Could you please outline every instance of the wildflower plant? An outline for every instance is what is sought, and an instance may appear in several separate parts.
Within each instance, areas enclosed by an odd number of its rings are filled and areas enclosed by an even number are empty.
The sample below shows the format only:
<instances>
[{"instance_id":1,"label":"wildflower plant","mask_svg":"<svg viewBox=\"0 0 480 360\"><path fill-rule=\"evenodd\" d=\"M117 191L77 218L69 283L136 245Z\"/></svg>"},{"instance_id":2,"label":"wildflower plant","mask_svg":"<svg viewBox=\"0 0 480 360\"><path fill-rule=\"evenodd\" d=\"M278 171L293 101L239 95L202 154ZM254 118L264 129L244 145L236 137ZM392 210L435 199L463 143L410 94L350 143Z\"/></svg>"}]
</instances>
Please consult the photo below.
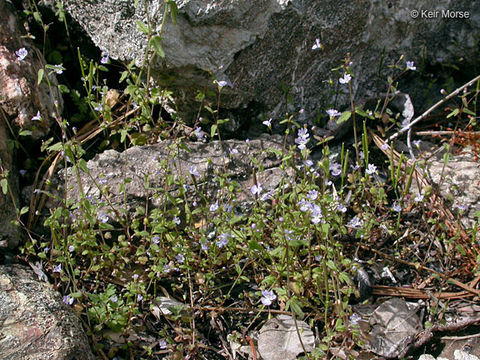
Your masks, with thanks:
<instances>
[{"instance_id":1,"label":"wildflower plant","mask_svg":"<svg viewBox=\"0 0 480 360\"><path fill-rule=\"evenodd\" d=\"M60 113L55 116L61 134L60 141L46 140L41 149L51 161L62 165L63 187L79 186L79 199L61 197L46 186L33 195L48 198L57 205L50 208L43 224L49 236L32 236L22 249L24 260L38 260L63 296L63 303L77 309L93 337L115 331L133 340L121 345L123 354L135 352L138 358L159 350L176 358L202 356L210 358L217 343L201 333L222 319L233 329L228 335L221 326L213 329L226 338L234 331L245 332L267 318L271 310L288 312L295 318L306 318L322 332L316 357L321 359L340 338L359 342L359 316L352 313L350 302L359 295L353 280L357 270L354 254L369 256L365 249L374 248L382 241L390 245L405 232L404 216L407 211L418 212L428 207L430 193L427 189L412 196L408 193L414 167L405 168L402 156L381 161L370 145L368 122L386 113L387 98L381 108L367 110L355 104L352 87L355 78L349 56L335 72L338 76L335 82L350 98L350 107L342 112L331 106L321 112L331 121L342 122L353 119L354 144L350 148L343 144L335 155L326 142L317 143L312 128L298 122L300 113L288 114L282 119L264 120L263 125L271 131L273 121L285 127L282 149L264 149L269 155L278 157L283 175L274 189L260 176L265 172L257 154L250 154L248 166L252 180L246 187L233 177L227 164L214 172L210 179L221 190L209 193L205 164L190 164L182 176L175 166L180 148L188 150L189 141L222 141L221 126L228 121L220 112L220 97L232 86L225 80L215 80L216 93L196 94L202 106L192 124L182 132L179 126L163 120L153 123L154 107L171 101L172 92L150 82L149 65L156 56L165 57L161 45L162 29L155 33L151 24L139 22L138 27L148 40L144 66L126 65L119 81L126 87L118 97L102 78L112 61L106 52L93 60L77 53L82 87L75 98L84 108L81 114L98 127L76 130ZM133 180L125 177L119 189L112 189L105 178L89 172L86 161L88 140L102 134L101 150L117 142L125 146L150 144L162 139L172 139L166 155L143 181L148 200L131 208L127 203L127 185ZM48 74L71 71L66 65L46 65L38 80L48 82ZM395 74L415 70L415 64L401 59L391 67ZM176 2L164 0L163 11L175 22ZM87 174L94 185L88 192L78 180L81 172ZM184 306L161 307L165 297L177 298ZM142 342L140 335L147 327L156 341ZM114 192L120 192L124 198L123 204L113 204L110 199ZM8 193L7 174L2 171L0 183L3 192ZM151 185L151 176L161 176L165 180L159 188ZM410 248L392 247L398 256L409 256ZM229 159L236 159L238 149L224 149ZM389 92L395 91L395 76L388 81ZM322 49L317 38L311 50ZM377 151L394 153L388 145ZM18 59L27 55L20 49L16 55ZM321 156L311 157L314 146ZM161 205L151 208L150 199ZM29 210L23 208L18 218ZM30 209L32 218L37 209Z\"/></svg>"}]
</instances>

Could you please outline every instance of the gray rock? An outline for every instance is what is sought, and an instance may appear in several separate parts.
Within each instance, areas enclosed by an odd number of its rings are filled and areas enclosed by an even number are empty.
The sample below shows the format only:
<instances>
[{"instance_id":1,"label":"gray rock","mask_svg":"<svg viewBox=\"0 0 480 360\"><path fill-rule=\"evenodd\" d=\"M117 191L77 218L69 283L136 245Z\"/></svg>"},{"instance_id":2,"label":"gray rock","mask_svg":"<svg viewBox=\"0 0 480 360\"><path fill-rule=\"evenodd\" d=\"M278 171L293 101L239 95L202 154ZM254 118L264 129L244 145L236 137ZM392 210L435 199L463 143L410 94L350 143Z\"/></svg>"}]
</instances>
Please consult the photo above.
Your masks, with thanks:
<instances>
[{"instance_id":1,"label":"gray rock","mask_svg":"<svg viewBox=\"0 0 480 360\"><path fill-rule=\"evenodd\" d=\"M33 45L24 38L25 31L21 29L19 22L8 3L3 1L0 5L0 23L9 25L0 27L0 106L13 120L13 125L23 130L31 130L33 139L38 139L48 134L53 123L55 114L61 114L63 107L63 100L57 88L58 82L53 74L48 75L50 87L45 79L41 84L37 86L38 72L46 62L41 52L35 49ZM15 52L24 47L28 53L24 59L20 60ZM31 120L39 112L40 120Z\"/></svg>"},{"instance_id":2,"label":"gray rock","mask_svg":"<svg viewBox=\"0 0 480 360\"><path fill-rule=\"evenodd\" d=\"M432 156L428 155L433 153L436 147L426 141L422 141L420 145L428 150L424 152L421 158L427 158L424 164L426 174L431 183L438 187L441 195L453 205L453 209L455 213L459 213L462 223L467 227L471 227L476 224L476 219L475 213L480 212L480 190L478 183L480 176L480 170L477 157L471 147L464 148L461 153L454 153L460 149L456 149L449 155L449 159L445 166L443 157L446 151L437 152ZM419 192L414 183L412 189L412 193Z\"/></svg>"},{"instance_id":3,"label":"gray rock","mask_svg":"<svg viewBox=\"0 0 480 360\"><path fill-rule=\"evenodd\" d=\"M381 356L388 358L395 358L413 341L413 337L422 329L422 324L417 314L418 308L411 307L402 299L396 298L392 298L381 304L374 312L370 321L373 326L372 328L370 345L373 352Z\"/></svg>"},{"instance_id":4,"label":"gray rock","mask_svg":"<svg viewBox=\"0 0 480 360\"><path fill-rule=\"evenodd\" d=\"M117 209L124 208L124 194L120 189L126 177L130 181L125 184L126 206L131 210L139 206L145 207L147 198L149 208L155 208L170 202L164 192L168 174L177 180L184 179L189 200L195 199L195 187L189 171L191 166L195 166L198 173L196 177L197 185L210 201L221 200L226 193L226 189L221 187L215 179L216 173L226 170L229 174L229 178L241 185L237 198L238 204L244 208L253 202L254 198L250 190L254 183L251 157L258 161L256 172L257 181L263 187L262 195L279 187L282 177L293 178L293 170L282 170L279 166L281 162L281 156L274 154L270 149L281 151L283 145L282 136L263 136L262 138L249 141L229 140L223 142L213 141L209 143L197 142L186 143L189 150L176 145L174 141L166 140L154 145L133 147L122 153L111 150L106 151L87 163L88 174L79 170L80 186L73 168L67 169L67 198L77 200L81 198L81 191L94 203L102 202L101 209L109 217L112 213L110 204ZM64 171L53 182L63 194ZM178 194L178 186L170 183L167 193L175 198ZM146 179L148 179L150 190L145 189ZM49 206L56 206L52 201ZM196 200L201 201L200 197Z\"/></svg>"},{"instance_id":5,"label":"gray rock","mask_svg":"<svg viewBox=\"0 0 480 360\"><path fill-rule=\"evenodd\" d=\"M312 0L221 0L177 0L179 11L176 26L167 18L162 35L165 60L157 56L153 64L153 77L158 83L169 86L175 91L177 104L186 122L192 122L200 105L194 101L197 90L216 89L211 75L232 85L223 88L221 104L226 109L263 108L266 116L273 117L276 124L287 111L306 109L299 119L308 122L318 117L326 119L326 115L318 112L327 105L342 110L350 103L345 88L337 82L338 75L331 72L350 53L354 73L353 90L358 100L386 90L385 79L392 72L387 66L404 54L406 60L415 62L418 67L422 63L456 62L461 56L465 63L475 63L477 56L475 36L480 29L480 3L466 0L449 0L439 3L423 0L382 1ZM89 1L83 0L64 0L62 5L101 49L109 53L112 58L128 61L134 60L139 65L143 64L147 38L137 30L136 20L145 21L145 0L141 0L136 9L132 0ZM163 13L162 2L149 1L148 8L154 32L160 30ZM455 10L468 11L469 19L446 18L442 11ZM423 10L438 11L436 18L427 19ZM323 46L323 50L311 49L318 38ZM293 103L288 106L284 94L287 88ZM418 18L411 17L414 9L420 11ZM334 88L326 84L331 77L334 81ZM55 1L42 0L53 8ZM344 93L337 96L331 92L337 89Z\"/></svg>"},{"instance_id":6,"label":"gray rock","mask_svg":"<svg viewBox=\"0 0 480 360\"><path fill-rule=\"evenodd\" d=\"M287 315L280 315L267 321L262 327L259 332L258 343L258 351L261 355L262 359L267 360L275 360L279 359L288 360L295 360L299 354L306 352L312 352L315 346L315 338L313 333L307 323L299 319L295 319L291 316Z\"/></svg>"},{"instance_id":7,"label":"gray rock","mask_svg":"<svg viewBox=\"0 0 480 360\"><path fill-rule=\"evenodd\" d=\"M38 280L30 269L16 264L10 267L0 265L0 360L61 360L68 359L89 360L94 358L88 344L87 338L83 331L79 320L71 308L64 304L60 295L47 283Z\"/></svg>"},{"instance_id":8,"label":"gray rock","mask_svg":"<svg viewBox=\"0 0 480 360\"><path fill-rule=\"evenodd\" d=\"M54 111L54 99L58 104L58 110L62 111L62 100L55 86L57 84L55 78L51 75L52 93L47 85L43 83L37 86L37 73L45 61L40 52L35 52L33 46L26 40L21 37L25 34L20 27L14 12L6 1L0 1L0 60L0 102L2 121L0 121L0 174L8 172L9 193L5 195L0 190L0 248L13 248L17 246L21 237L19 229L10 223L17 218L15 206L20 207L19 197L18 180L14 148L10 142L12 131L23 130L31 130L33 138L38 138L47 134L54 120L50 116ZM19 58L15 52L23 48L28 52L24 59ZM42 120L32 120L39 110ZM10 117L11 123L7 123Z\"/></svg>"}]
</instances>

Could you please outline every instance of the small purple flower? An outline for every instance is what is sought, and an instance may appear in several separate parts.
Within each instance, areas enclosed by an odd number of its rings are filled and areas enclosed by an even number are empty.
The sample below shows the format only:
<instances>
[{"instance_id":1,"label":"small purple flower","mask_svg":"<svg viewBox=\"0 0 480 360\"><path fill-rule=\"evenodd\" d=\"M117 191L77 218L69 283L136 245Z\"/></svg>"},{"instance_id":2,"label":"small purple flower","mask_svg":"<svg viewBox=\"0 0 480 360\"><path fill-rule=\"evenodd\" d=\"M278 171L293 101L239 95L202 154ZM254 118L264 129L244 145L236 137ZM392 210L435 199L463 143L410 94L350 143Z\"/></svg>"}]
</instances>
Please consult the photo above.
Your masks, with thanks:
<instances>
[{"instance_id":1,"label":"small purple flower","mask_svg":"<svg viewBox=\"0 0 480 360\"><path fill-rule=\"evenodd\" d=\"M190 165L188 170L191 175L194 176L198 177L200 175L196 167L197 166L191 165Z\"/></svg>"},{"instance_id":2,"label":"small purple flower","mask_svg":"<svg viewBox=\"0 0 480 360\"><path fill-rule=\"evenodd\" d=\"M313 166L313 161L309 159L305 161L304 160L304 164L306 167L310 167L309 168Z\"/></svg>"},{"instance_id":3,"label":"small purple flower","mask_svg":"<svg viewBox=\"0 0 480 360\"><path fill-rule=\"evenodd\" d=\"M422 194L418 193L417 192L416 198L415 196L414 201L418 203L423 201L424 197Z\"/></svg>"},{"instance_id":4,"label":"small purple flower","mask_svg":"<svg viewBox=\"0 0 480 360\"><path fill-rule=\"evenodd\" d=\"M342 171L340 163L334 162L329 165L329 169L332 175L334 176L338 176L340 175Z\"/></svg>"},{"instance_id":5,"label":"small purple flower","mask_svg":"<svg viewBox=\"0 0 480 360\"><path fill-rule=\"evenodd\" d=\"M227 233L223 233L218 236L218 241L217 239L216 243L219 248L221 248L227 245L229 241L229 238L231 238L231 235Z\"/></svg>"},{"instance_id":6,"label":"small purple flower","mask_svg":"<svg viewBox=\"0 0 480 360\"><path fill-rule=\"evenodd\" d=\"M313 46L312 45L312 50L318 50L323 48L323 46L320 42L320 39L318 38L317 37Z\"/></svg>"},{"instance_id":7,"label":"small purple flower","mask_svg":"<svg viewBox=\"0 0 480 360\"><path fill-rule=\"evenodd\" d=\"M250 190L253 195L256 196L254 195L259 195L263 189L262 188L261 184L259 183L257 183L252 186Z\"/></svg>"},{"instance_id":8,"label":"small purple flower","mask_svg":"<svg viewBox=\"0 0 480 360\"><path fill-rule=\"evenodd\" d=\"M392 210L396 212L401 212L402 210L402 208L400 204L399 204L395 201L392 206Z\"/></svg>"},{"instance_id":9,"label":"small purple flower","mask_svg":"<svg viewBox=\"0 0 480 360\"><path fill-rule=\"evenodd\" d=\"M55 273L60 273L62 270L62 264L57 264L59 265L54 266L53 271Z\"/></svg>"},{"instance_id":10,"label":"small purple flower","mask_svg":"<svg viewBox=\"0 0 480 360\"><path fill-rule=\"evenodd\" d=\"M71 244L68 248L69 253L70 252L73 252L75 249L76 248L72 245Z\"/></svg>"},{"instance_id":11,"label":"small purple flower","mask_svg":"<svg viewBox=\"0 0 480 360\"><path fill-rule=\"evenodd\" d=\"M304 212L308 211L312 208L312 204L308 201L304 199L301 199L298 204L301 211Z\"/></svg>"},{"instance_id":12,"label":"small purple flower","mask_svg":"<svg viewBox=\"0 0 480 360\"><path fill-rule=\"evenodd\" d=\"M207 252L209 249L209 243L206 239L205 241L200 242L201 248L203 251Z\"/></svg>"},{"instance_id":13,"label":"small purple flower","mask_svg":"<svg viewBox=\"0 0 480 360\"><path fill-rule=\"evenodd\" d=\"M111 302L116 303L118 301L118 297L117 295L113 295L110 299Z\"/></svg>"},{"instance_id":14,"label":"small purple flower","mask_svg":"<svg viewBox=\"0 0 480 360\"><path fill-rule=\"evenodd\" d=\"M178 225L180 225L181 221L179 217L175 216L173 219L174 223Z\"/></svg>"},{"instance_id":15,"label":"small purple flower","mask_svg":"<svg viewBox=\"0 0 480 360\"><path fill-rule=\"evenodd\" d=\"M269 119L264 121L263 120L262 124L270 128L271 128L271 124L272 118Z\"/></svg>"},{"instance_id":16,"label":"small purple flower","mask_svg":"<svg viewBox=\"0 0 480 360\"><path fill-rule=\"evenodd\" d=\"M263 194L261 198L259 198L263 201L266 201L272 198L273 198L274 192L275 191L271 190Z\"/></svg>"},{"instance_id":17,"label":"small purple flower","mask_svg":"<svg viewBox=\"0 0 480 360\"><path fill-rule=\"evenodd\" d=\"M140 277L139 276L138 274L134 274L133 277L134 280L136 280Z\"/></svg>"},{"instance_id":18,"label":"small purple flower","mask_svg":"<svg viewBox=\"0 0 480 360\"><path fill-rule=\"evenodd\" d=\"M422 141L423 140L415 140L411 142L417 147L418 148L419 148Z\"/></svg>"},{"instance_id":19,"label":"small purple flower","mask_svg":"<svg viewBox=\"0 0 480 360\"><path fill-rule=\"evenodd\" d=\"M172 271L172 267L168 264L165 264L163 268L163 272L166 274L170 273Z\"/></svg>"},{"instance_id":20,"label":"small purple flower","mask_svg":"<svg viewBox=\"0 0 480 360\"><path fill-rule=\"evenodd\" d=\"M349 319L350 319L350 323L353 325L358 325L358 322L363 318L357 314L352 314Z\"/></svg>"},{"instance_id":21,"label":"small purple flower","mask_svg":"<svg viewBox=\"0 0 480 360\"><path fill-rule=\"evenodd\" d=\"M158 342L159 348L163 350L167 348L167 343L165 339L160 339Z\"/></svg>"},{"instance_id":22,"label":"small purple flower","mask_svg":"<svg viewBox=\"0 0 480 360\"><path fill-rule=\"evenodd\" d=\"M109 216L107 215L102 211L101 210L97 217L99 221L103 223L107 223L109 220Z\"/></svg>"},{"instance_id":23,"label":"small purple flower","mask_svg":"<svg viewBox=\"0 0 480 360\"><path fill-rule=\"evenodd\" d=\"M155 236L152 238L152 242L157 245L160 243L160 238L159 236Z\"/></svg>"},{"instance_id":24,"label":"small purple flower","mask_svg":"<svg viewBox=\"0 0 480 360\"><path fill-rule=\"evenodd\" d=\"M143 300L143 296L140 294L138 294L137 297L137 301L142 301Z\"/></svg>"},{"instance_id":25,"label":"small purple flower","mask_svg":"<svg viewBox=\"0 0 480 360\"><path fill-rule=\"evenodd\" d=\"M345 73L343 77L339 79L340 84L348 84L351 80L352 78L350 74L346 73Z\"/></svg>"},{"instance_id":26,"label":"small purple flower","mask_svg":"<svg viewBox=\"0 0 480 360\"><path fill-rule=\"evenodd\" d=\"M373 164L368 164L368 166L366 170L365 170L367 174L371 175L377 172L377 167Z\"/></svg>"},{"instance_id":27,"label":"small purple flower","mask_svg":"<svg viewBox=\"0 0 480 360\"><path fill-rule=\"evenodd\" d=\"M295 143L298 144L298 148L301 150L305 149L307 142L308 144L309 138L309 134L307 129L306 128L302 128L298 130L298 136L295 140Z\"/></svg>"},{"instance_id":28,"label":"small purple flower","mask_svg":"<svg viewBox=\"0 0 480 360\"><path fill-rule=\"evenodd\" d=\"M343 203L339 203L337 206L337 210L343 213L346 213L347 212L347 208Z\"/></svg>"},{"instance_id":29,"label":"small purple flower","mask_svg":"<svg viewBox=\"0 0 480 360\"><path fill-rule=\"evenodd\" d=\"M272 303L277 297L273 291L273 290L270 291L266 290L261 291L262 295L261 301L264 306L270 306Z\"/></svg>"},{"instance_id":30,"label":"small purple flower","mask_svg":"<svg viewBox=\"0 0 480 360\"><path fill-rule=\"evenodd\" d=\"M312 220L311 218L312 223L317 224L321 222L323 217L321 207L315 204L314 204L311 209L311 214Z\"/></svg>"},{"instance_id":31,"label":"small purple flower","mask_svg":"<svg viewBox=\"0 0 480 360\"><path fill-rule=\"evenodd\" d=\"M69 305L71 306L73 304L74 300L74 298L68 295L67 295L63 297L63 303L67 304L65 305Z\"/></svg>"},{"instance_id":32,"label":"small purple flower","mask_svg":"<svg viewBox=\"0 0 480 360\"><path fill-rule=\"evenodd\" d=\"M31 118L31 121L41 121L42 119L40 111L37 111L36 115Z\"/></svg>"},{"instance_id":33,"label":"small purple flower","mask_svg":"<svg viewBox=\"0 0 480 360\"><path fill-rule=\"evenodd\" d=\"M318 195L318 191L316 190L310 190L307 195L307 196L310 200L315 201L317 199Z\"/></svg>"},{"instance_id":34,"label":"small purple flower","mask_svg":"<svg viewBox=\"0 0 480 360\"><path fill-rule=\"evenodd\" d=\"M183 254L179 254L174 258L178 261L177 262L181 264L184 263L185 260L185 256Z\"/></svg>"},{"instance_id":35,"label":"small purple flower","mask_svg":"<svg viewBox=\"0 0 480 360\"><path fill-rule=\"evenodd\" d=\"M216 83L220 89L228 85L228 82L226 81L217 81L215 80Z\"/></svg>"},{"instance_id":36,"label":"small purple flower","mask_svg":"<svg viewBox=\"0 0 480 360\"><path fill-rule=\"evenodd\" d=\"M232 149L229 149L229 153L232 155L235 155L239 153L238 149L234 148L230 148Z\"/></svg>"},{"instance_id":37,"label":"small purple flower","mask_svg":"<svg viewBox=\"0 0 480 360\"><path fill-rule=\"evenodd\" d=\"M407 61L406 64L407 69L413 71L417 70L416 69L415 65L414 67L414 62L412 61Z\"/></svg>"},{"instance_id":38,"label":"small purple flower","mask_svg":"<svg viewBox=\"0 0 480 360\"><path fill-rule=\"evenodd\" d=\"M196 136L198 140L203 140L205 137L205 131L204 133L201 127L196 127L194 131L195 135Z\"/></svg>"},{"instance_id":39,"label":"small purple flower","mask_svg":"<svg viewBox=\"0 0 480 360\"><path fill-rule=\"evenodd\" d=\"M331 118L336 117L341 115L341 113L335 109L328 109L326 112Z\"/></svg>"},{"instance_id":40,"label":"small purple flower","mask_svg":"<svg viewBox=\"0 0 480 360\"><path fill-rule=\"evenodd\" d=\"M218 200L213 204L211 204L209 208L210 212L214 212L218 210L219 207Z\"/></svg>"},{"instance_id":41,"label":"small purple flower","mask_svg":"<svg viewBox=\"0 0 480 360\"><path fill-rule=\"evenodd\" d=\"M107 52L103 51L102 52L102 56L100 60L100 63L103 64L108 64L110 60L108 55Z\"/></svg>"},{"instance_id":42,"label":"small purple flower","mask_svg":"<svg viewBox=\"0 0 480 360\"><path fill-rule=\"evenodd\" d=\"M383 144L382 144L380 148L381 148L381 150L385 151L389 149L389 145L385 143Z\"/></svg>"},{"instance_id":43,"label":"small purple flower","mask_svg":"<svg viewBox=\"0 0 480 360\"><path fill-rule=\"evenodd\" d=\"M16 55L18 60L21 61L23 61L26 57L28 55L28 51L24 48L21 48L16 51L15 52Z\"/></svg>"},{"instance_id":44,"label":"small purple flower","mask_svg":"<svg viewBox=\"0 0 480 360\"><path fill-rule=\"evenodd\" d=\"M468 206L464 204L455 204L457 205L453 206L462 212L464 212L468 210Z\"/></svg>"},{"instance_id":45,"label":"small purple flower","mask_svg":"<svg viewBox=\"0 0 480 360\"><path fill-rule=\"evenodd\" d=\"M103 110L103 106L102 104L98 104L98 105L94 107L94 110L98 112L101 112Z\"/></svg>"},{"instance_id":46,"label":"small purple flower","mask_svg":"<svg viewBox=\"0 0 480 360\"><path fill-rule=\"evenodd\" d=\"M348 224L348 226L349 226L356 229L361 227L363 224L362 220L357 217L359 216L354 216L356 217L352 218Z\"/></svg>"}]
</instances>

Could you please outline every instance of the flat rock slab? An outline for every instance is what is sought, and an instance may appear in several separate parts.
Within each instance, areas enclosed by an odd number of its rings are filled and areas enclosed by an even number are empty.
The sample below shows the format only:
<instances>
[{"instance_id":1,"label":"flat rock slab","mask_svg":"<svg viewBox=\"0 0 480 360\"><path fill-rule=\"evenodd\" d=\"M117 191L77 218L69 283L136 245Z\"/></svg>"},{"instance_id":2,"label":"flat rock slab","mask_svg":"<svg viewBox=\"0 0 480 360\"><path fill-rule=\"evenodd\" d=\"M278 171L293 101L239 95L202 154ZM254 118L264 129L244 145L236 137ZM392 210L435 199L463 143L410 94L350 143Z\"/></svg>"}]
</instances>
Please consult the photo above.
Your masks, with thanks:
<instances>
[{"instance_id":1,"label":"flat rock slab","mask_svg":"<svg viewBox=\"0 0 480 360\"><path fill-rule=\"evenodd\" d=\"M67 198L77 201L81 198L81 188L88 200L95 204L101 203L101 209L111 215L110 204L117 209L125 207L125 199L129 210L148 204L149 208L157 208L170 201L167 196L175 198L178 194L179 186L170 180L182 180L187 188L187 199L201 201L202 197L197 197L196 190L190 171L194 166L198 173L195 177L198 189L211 201L221 200L226 190L216 179L217 173L227 172L231 180L237 182L240 186L237 196L237 204L243 207L256 201L250 190L254 183L253 171L255 167L255 176L262 189L261 196L277 188L282 182L284 176L291 180L294 174L292 169L284 170L280 168L283 138L279 136L265 136L248 142L238 140L212 141L208 143L198 142L184 143L188 147L183 147L170 140L166 140L154 145L133 147L121 153L113 150L106 151L86 163L87 173L79 169L78 177L72 168L67 169ZM54 182L63 195L65 172L61 172ZM252 159L258 162L254 167ZM52 203L48 207L56 205Z\"/></svg>"},{"instance_id":2,"label":"flat rock slab","mask_svg":"<svg viewBox=\"0 0 480 360\"><path fill-rule=\"evenodd\" d=\"M80 321L71 308L63 303L61 295L57 292L47 283L38 280L31 269L18 265L0 266L0 360L77 360L91 360L95 359L89 347L87 338L82 328Z\"/></svg>"}]
</instances>

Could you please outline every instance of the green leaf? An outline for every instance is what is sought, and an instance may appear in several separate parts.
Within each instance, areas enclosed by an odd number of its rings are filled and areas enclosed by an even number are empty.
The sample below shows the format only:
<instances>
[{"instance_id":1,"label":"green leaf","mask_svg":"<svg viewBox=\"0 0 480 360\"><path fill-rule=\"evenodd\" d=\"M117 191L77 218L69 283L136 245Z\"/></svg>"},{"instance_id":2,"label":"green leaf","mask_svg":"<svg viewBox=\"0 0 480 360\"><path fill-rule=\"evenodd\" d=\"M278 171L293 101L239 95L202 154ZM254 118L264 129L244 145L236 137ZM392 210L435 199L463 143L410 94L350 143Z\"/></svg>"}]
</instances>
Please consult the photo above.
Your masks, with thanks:
<instances>
[{"instance_id":1,"label":"green leaf","mask_svg":"<svg viewBox=\"0 0 480 360\"><path fill-rule=\"evenodd\" d=\"M22 215L28 212L29 211L29 207L28 206L24 206L20 211L20 215Z\"/></svg>"},{"instance_id":2,"label":"green leaf","mask_svg":"<svg viewBox=\"0 0 480 360\"><path fill-rule=\"evenodd\" d=\"M48 148L49 151L61 151L63 148L63 144L60 142L57 143L49 147Z\"/></svg>"},{"instance_id":3,"label":"green leaf","mask_svg":"<svg viewBox=\"0 0 480 360\"><path fill-rule=\"evenodd\" d=\"M341 114L342 115L338 118L337 123L338 124L340 124L348 120L351 116L351 111L346 111Z\"/></svg>"},{"instance_id":4,"label":"green leaf","mask_svg":"<svg viewBox=\"0 0 480 360\"><path fill-rule=\"evenodd\" d=\"M66 94L70 92L70 90L66 85L60 84L59 83L58 87L60 91L62 94Z\"/></svg>"},{"instance_id":5,"label":"green leaf","mask_svg":"<svg viewBox=\"0 0 480 360\"><path fill-rule=\"evenodd\" d=\"M3 194L6 195L8 191L8 183L7 179L2 179L0 182L0 184Z\"/></svg>"},{"instance_id":6,"label":"green leaf","mask_svg":"<svg viewBox=\"0 0 480 360\"><path fill-rule=\"evenodd\" d=\"M157 36L159 35L152 37L150 41L157 55L158 55L163 58L165 58L165 54L161 45L162 41L162 40L161 36Z\"/></svg>"},{"instance_id":7,"label":"green leaf","mask_svg":"<svg viewBox=\"0 0 480 360\"><path fill-rule=\"evenodd\" d=\"M145 34L148 35L150 31L149 32L149 27L142 22L143 21L138 20L136 20L136 24L138 29Z\"/></svg>"},{"instance_id":8,"label":"green leaf","mask_svg":"<svg viewBox=\"0 0 480 360\"><path fill-rule=\"evenodd\" d=\"M167 3L169 7L171 18L173 23L176 25L177 23L178 8L175 2L175 1L170 0L172 1L168 1Z\"/></svg>"},{"instance_id":9,"label":"green leaf","mask_svg":"<svg viewBox=\"0 0 480 360\"><path fill-rule=\"evenodd\" d=\"M326 263L327 267L328 267L332 270L335 271L337 270L337 266L335 264L332 260L328 260Z\"/></svg>"},{"instance_id":10,"label":"green leaf","mask_svg":"<svg viewBox=\"0 0 480 360\"><path fill-rule=\"evenodd\" d=\"M373 119L373 116L369 116L366 112L361 109L362 108L357 107L355 110L356 113L361 116L366 118Z\"/></svg>"},{"instance_id":11,"label":"green leaf","mask_svg":"<svg viewBox=\"0 0 480 360\"><path fill-rule=\"evenodd\" d=\"M451 118L450 117L458 115L459 111L458 107L457 109L455 109L447 115L447 118Z\"/></svg>"},{"instance_id":12,"label":"green leaf","mask_svg":"<svg viewBox=\"0 0 480 360\"><path fill-rule=\"evenodd\" d=\"M40 24L42 24L41 14L39 12L35 11L34 13L33 11L33 16L36 21Z\"/></svg>"},{"instance_id":13,"label":"green leaf","mask_svg":"<svg viewBox=\"0 0 480 360\"><path fill-rule=\"evenodd\" d=\"M119 83L121 83L126 79L129 74L128 71L124 71L123 73L122 71L121 79L120 77Z\"/></svg>"},{"instance_id":14,"label":"green leaf","mask_svg":"<svg viewBox=\"0 0 480 360\"><path fill-rule=\"evenodd\" d=\"M209 135L213 138L215 136L217 129L217 125L212 125L211 130L211 134Z\"/></svg>"},{"instance_id":15,"label":"green leaf","mask_svg":"<svg viewBox=\"0 0 480 360\"><path fill-rule=\"evenodd\" d=\"M301 308L300 304L297 299L296 297L293 297L287 301L286 306L287 310L289 307L295 314L301 318L303 318L305 315Z\"/></svg>"},{"instance_id":16,"label":"green leaf","mask_svg":"<svg viewBox=\"0 0 480 360\"><path fill-rule=\"evenodd\" d=\"M248 248L251 250L256 250L261 251L263 250L262 246L257 242L259 241L254 240L250 240L248 243Z\"/></svg>"},{"instance_id":17,"label":"green leaf","mask_svg":"<svg viewBox=\"0 0 480 360\"><path fill-rule=\"evenodd\" d=\"M228 122L231 120L228 118L224 119L217 120L219 121L217 123L220 125Z\"/></svg>"},{"instance_id":18,"label":"green leaf","mask_svg":"<svg viewBox=\"0 0 480 360\"><path fill-rule=\"evenodd\" d=\"M22 136L30 136L32 135L32 131L28 130L23 130L19 132L19 135Z\"/></svg>"},{"instance_id":19,"label":"green leaf","mask_svg":"<svg viewBox=\"0 0 480 360\"><path fill-rule=\"evenodd\" d=\"M124 143L127 135L128 133L129 132L125 129L123 129L120 131L121 135L121 143Z\"/></svg>"},{"instance_id":20,"label":"green leaf","mask_svg":"<svg viewBox=\"0 0 480 360\"><path fill-rule=\"evenodd\" d=\"M44 75L44 71L43 68L42 68L38 70L37 79L37 85L40 85Z\"/></svg>"}]
</instances>

